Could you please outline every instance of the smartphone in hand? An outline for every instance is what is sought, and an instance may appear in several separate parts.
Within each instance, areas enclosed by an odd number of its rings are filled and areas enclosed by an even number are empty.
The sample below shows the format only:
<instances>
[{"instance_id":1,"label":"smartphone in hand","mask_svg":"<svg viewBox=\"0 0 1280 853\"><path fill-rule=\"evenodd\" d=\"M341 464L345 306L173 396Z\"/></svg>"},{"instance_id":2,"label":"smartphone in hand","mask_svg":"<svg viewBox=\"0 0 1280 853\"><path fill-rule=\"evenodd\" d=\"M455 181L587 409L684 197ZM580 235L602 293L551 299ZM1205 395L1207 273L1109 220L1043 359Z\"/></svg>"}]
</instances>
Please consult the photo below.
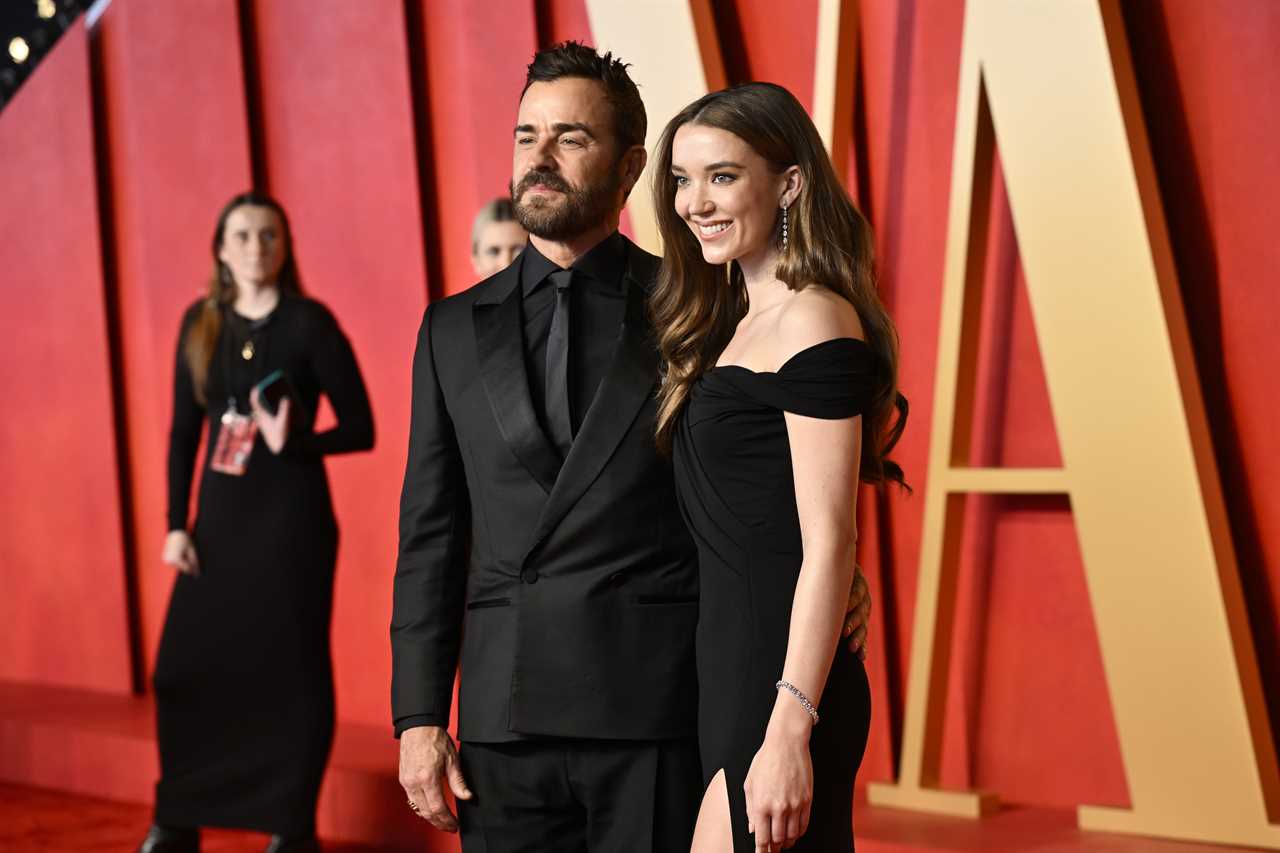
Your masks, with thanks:
<instances>
[{"instance_id":1,"label":"smartphone in hand","mask_svg":"<svg viewBox=\"0 0 1280 853\"><path fill-rule=\"evenodd\" d=\"M282 370L277 369L268 374L254 387L258 392L262 406L268 413L274 416L278 410L281 400L289 396L291 388L288 379Z\"/></svg>"}]
</instances>

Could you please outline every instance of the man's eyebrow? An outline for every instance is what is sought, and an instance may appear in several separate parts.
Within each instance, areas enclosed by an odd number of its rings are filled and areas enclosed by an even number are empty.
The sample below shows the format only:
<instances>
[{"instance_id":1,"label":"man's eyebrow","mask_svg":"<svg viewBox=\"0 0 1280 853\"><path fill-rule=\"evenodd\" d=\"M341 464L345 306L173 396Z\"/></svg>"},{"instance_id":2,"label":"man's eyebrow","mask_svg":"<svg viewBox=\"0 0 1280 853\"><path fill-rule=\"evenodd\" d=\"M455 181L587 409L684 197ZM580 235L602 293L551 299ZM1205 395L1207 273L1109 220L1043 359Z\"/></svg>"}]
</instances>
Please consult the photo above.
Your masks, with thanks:
<instances>
[{"instance_id":1,"label":"man's eyebrow","mask_svg":"<svg viewBox=\"0 0 1280 853\"><path fill-rule=\"evenodd\" d=\"M596 136L588 125L579 122L571 123L560 122L552 125L552 129L558 134L569 132L581 132L595 140Z\"/></svg>"},{"instance_id":2,"label":"man's eyebrow","mask_svg":"<svg viewBox=\"0 0 1280 853\"><path fill-rule=\"evenodd\" d=\"M551 126L552 131L557 135L569 132L581 132L594 139L598 138L589 126L583 123L573 123L562 122L556 123ZM514 130L514 134L529 133L536 133L536 128L532 125L525 124L521 125L517 125Z\"/></svg>"}]
</instances>

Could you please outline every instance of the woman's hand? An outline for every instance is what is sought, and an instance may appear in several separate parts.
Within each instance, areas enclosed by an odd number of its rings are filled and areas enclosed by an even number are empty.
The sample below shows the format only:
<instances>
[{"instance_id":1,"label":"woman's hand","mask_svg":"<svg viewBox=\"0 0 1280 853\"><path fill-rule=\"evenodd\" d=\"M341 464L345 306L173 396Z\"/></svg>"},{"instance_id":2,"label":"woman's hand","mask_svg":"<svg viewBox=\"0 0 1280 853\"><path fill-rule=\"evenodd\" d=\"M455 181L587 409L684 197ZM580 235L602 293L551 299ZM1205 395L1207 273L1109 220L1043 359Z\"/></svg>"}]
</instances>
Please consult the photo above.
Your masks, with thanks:
<instances>
[{"instance_id":1,"label":"woman's hand","mask_svg":"<svg viewBox=\"0 0 1280 853\"><path fill-rule=\"evenodd\" d=\"M250 401L253 417L269 450L276 455L280 453L288 437L288 421L290 401L287 397L281 399L275 415L270 414L262 404L259 390L256 386L250 393Z\"/></svg>"},{"instance_id":2,"label":"woman's hand","mask_svg":"<svg viewBox=\"0 0 1280 853\"><path fill-rule=\"evenodd\" d=\"M183 573L194 576L199 576L199 566L195 546L186 530L172 530L166 536L162 553L162 561Z\"/></svg>"},{"instance_id":3,"label":"woman's hand","mask_svg":"<svg viewBox=\"0 0 1280 853\"><path fill-rule=\"evenodd\" d=\"M776 712L760 749L753 758L744 785L749 828L754 834L757 853L770 853L792 847L808 828L813 795L813 770L809 747L809 719L801 708L802 720L794 719L792 724L780 724Z\"/></svg>"}]
</instances>

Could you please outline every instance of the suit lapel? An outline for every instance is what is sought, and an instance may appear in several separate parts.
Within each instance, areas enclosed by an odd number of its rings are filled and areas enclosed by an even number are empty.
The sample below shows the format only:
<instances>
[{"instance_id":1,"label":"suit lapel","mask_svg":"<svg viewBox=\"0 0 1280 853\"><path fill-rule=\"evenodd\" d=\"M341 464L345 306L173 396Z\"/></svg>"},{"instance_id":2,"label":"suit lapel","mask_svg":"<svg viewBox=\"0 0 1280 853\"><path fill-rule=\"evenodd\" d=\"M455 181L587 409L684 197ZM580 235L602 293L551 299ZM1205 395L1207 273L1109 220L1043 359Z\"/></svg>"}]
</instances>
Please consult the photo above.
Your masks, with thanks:
<instances>
[{"instance_id":1,"label":"suit lapel","mask_svg":"<svg viewBox=\"0 0 1280 853\"><path fill-rule=\"evenodd\" d=\"M560 465L559 455L546 438L532 407L524 358L519 281L521 264L516 263L505 271L506 278L495 282L493 295L477 300L472 309L480 371L493 414L503 437L516 456L545 491L552 492Z\"/></svg>"},{"instance_id":2,"label":"suit lapel","mask_svg":"<svg viewBox=\"0 0 1280 853\"><path fill-rule=\"evenodd\" d=\"M610 365L590 406L540 517L530 551L553 530L597 477L631 426L646 401L653 395L658 377L658 356L649 333L645 303L647 287L635 277L638 264L632 263L627 276L627 304L624 323ZM635 247L629 247L630 257L635 258L641 254Z\"/></svg>"}]
</instances>

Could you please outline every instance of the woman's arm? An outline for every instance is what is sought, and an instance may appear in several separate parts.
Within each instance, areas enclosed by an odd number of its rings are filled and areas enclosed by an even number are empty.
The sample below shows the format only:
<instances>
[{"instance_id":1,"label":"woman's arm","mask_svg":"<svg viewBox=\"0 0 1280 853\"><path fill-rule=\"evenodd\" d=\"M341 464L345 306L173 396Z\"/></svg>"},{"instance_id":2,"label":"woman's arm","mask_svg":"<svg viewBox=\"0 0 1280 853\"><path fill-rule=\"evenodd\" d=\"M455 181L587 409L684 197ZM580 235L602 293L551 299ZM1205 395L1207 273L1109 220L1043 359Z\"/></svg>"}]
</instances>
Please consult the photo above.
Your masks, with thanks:
<instances>
[{"instance_id":1,"label":"woman's arm","mask_svg":"<svg viewBox=\"0 0 1280 853\"><path fill-rule=\"evenodd\" d=\"M820 711L821 697L841 635L855 565L856 545L855 511L862 437L860 416L832 420L785 412L785 420L792 461L795 495L804 554L792 604L787 650L781 678L799 690ZM779 688L762 746L754 759L746 781L748 814L759 850L762 843L789 847L806 831L814 789L808 743L814 720L796 696ZM787 311L779 323L776 346L788 356L834 337L861 337L861 329L851 305L820 299L806 299Z\"/></svg>"},{"instance_id":2,"label":"woman's arm","mask_svg":"<svg viewBox=\"0 0 1280 853\"><path fill-rule=\"evenodd\" d=\"M817 706L841 635L855 564L857 534L854 522L861 453L861 416L830 420L785 411L803 553L803 560L793 600L787 651L782 678L796 687ZM853 306L833 293L800 293L780 318L775 338L778 355L787 357L820 343L839 337L862 337L861 325ZM770 725L807 732L810 717L793 695L779 692Z\"/></svg>"},{"instance_id":3,"label":"woman's arm","mask_svg":"<svg viewBox=\"0 0 1280 853\"><path fill-rule=\"evenodd\" d=\"M841 634L847 596L854 569L856 534L854 519L861 437L861 417L827 421L789 413L785 414L792 457L804 555L792 605L788 643L782 678L803 693L820 712L821 697ZM746 780L747 813L758 844L789 846L806 831L814 791L809 743L813 722L803 704L790 693L779 688L762 747L756 755Z\"/></svg>"},{"instance_id":4,"label":"woman's arm","mask_svg":"<svg viewBox=\"0 0 1280 853\"><path fill-rule=\"evenodd\" d=\"M205 407L197 400L191 373L184 354L185 337L196 316L194 312L188 312L180 328L174 369L173 402L168 452L168 531L186 531L188 522L190 495L194 467L205 419Z\"/></svg>"},{"instance_id":5,"label":"woman's arm","mask_svg":"<svg viewBox=\"0 0 1280 853\"><path fill-rule=\"evenodd\" d=\"M174 386L168 457L168 528L161 554L161 561L187 574L199 574L198 558L187 528L191 487L194 477L193 472L205 420L205 408L196 397L192 376L184 354L185 337L202 307L185 315L179 331L174 371Z\"/></svg>"},{"instance_id":6,"label":"woman's arm","mask_svg":"<svg viewBox=\"0 0 1280 853\"><path fill-rule=\"evenodd\" d=\"M785 416L791 450L804 556L793 600L787 651L782 678L798 688L816 707L819 703L841 633L856 554L856 530L854 523L861 441L861 417L827 421L786 412ZM808 733L810 717L793 695L780 691L769 726Z\"/></svg>"},{"instance_id":7,"label":"woman's arm","mask_svg":"<svg viewBox=\"0 0 1280 853\"><path fill-rule=\"evenodd\" d=\"M320 433L302 432L290 437L286 446L288 452L322 455L368 450L374 445L374 425L368 394L352 348L347 338L330 314L326 310L324 326L316 337L315 349L312 355L312 365L324 393L328 398L338 422L335 426Z\"/></svg>"}]
</instances>

